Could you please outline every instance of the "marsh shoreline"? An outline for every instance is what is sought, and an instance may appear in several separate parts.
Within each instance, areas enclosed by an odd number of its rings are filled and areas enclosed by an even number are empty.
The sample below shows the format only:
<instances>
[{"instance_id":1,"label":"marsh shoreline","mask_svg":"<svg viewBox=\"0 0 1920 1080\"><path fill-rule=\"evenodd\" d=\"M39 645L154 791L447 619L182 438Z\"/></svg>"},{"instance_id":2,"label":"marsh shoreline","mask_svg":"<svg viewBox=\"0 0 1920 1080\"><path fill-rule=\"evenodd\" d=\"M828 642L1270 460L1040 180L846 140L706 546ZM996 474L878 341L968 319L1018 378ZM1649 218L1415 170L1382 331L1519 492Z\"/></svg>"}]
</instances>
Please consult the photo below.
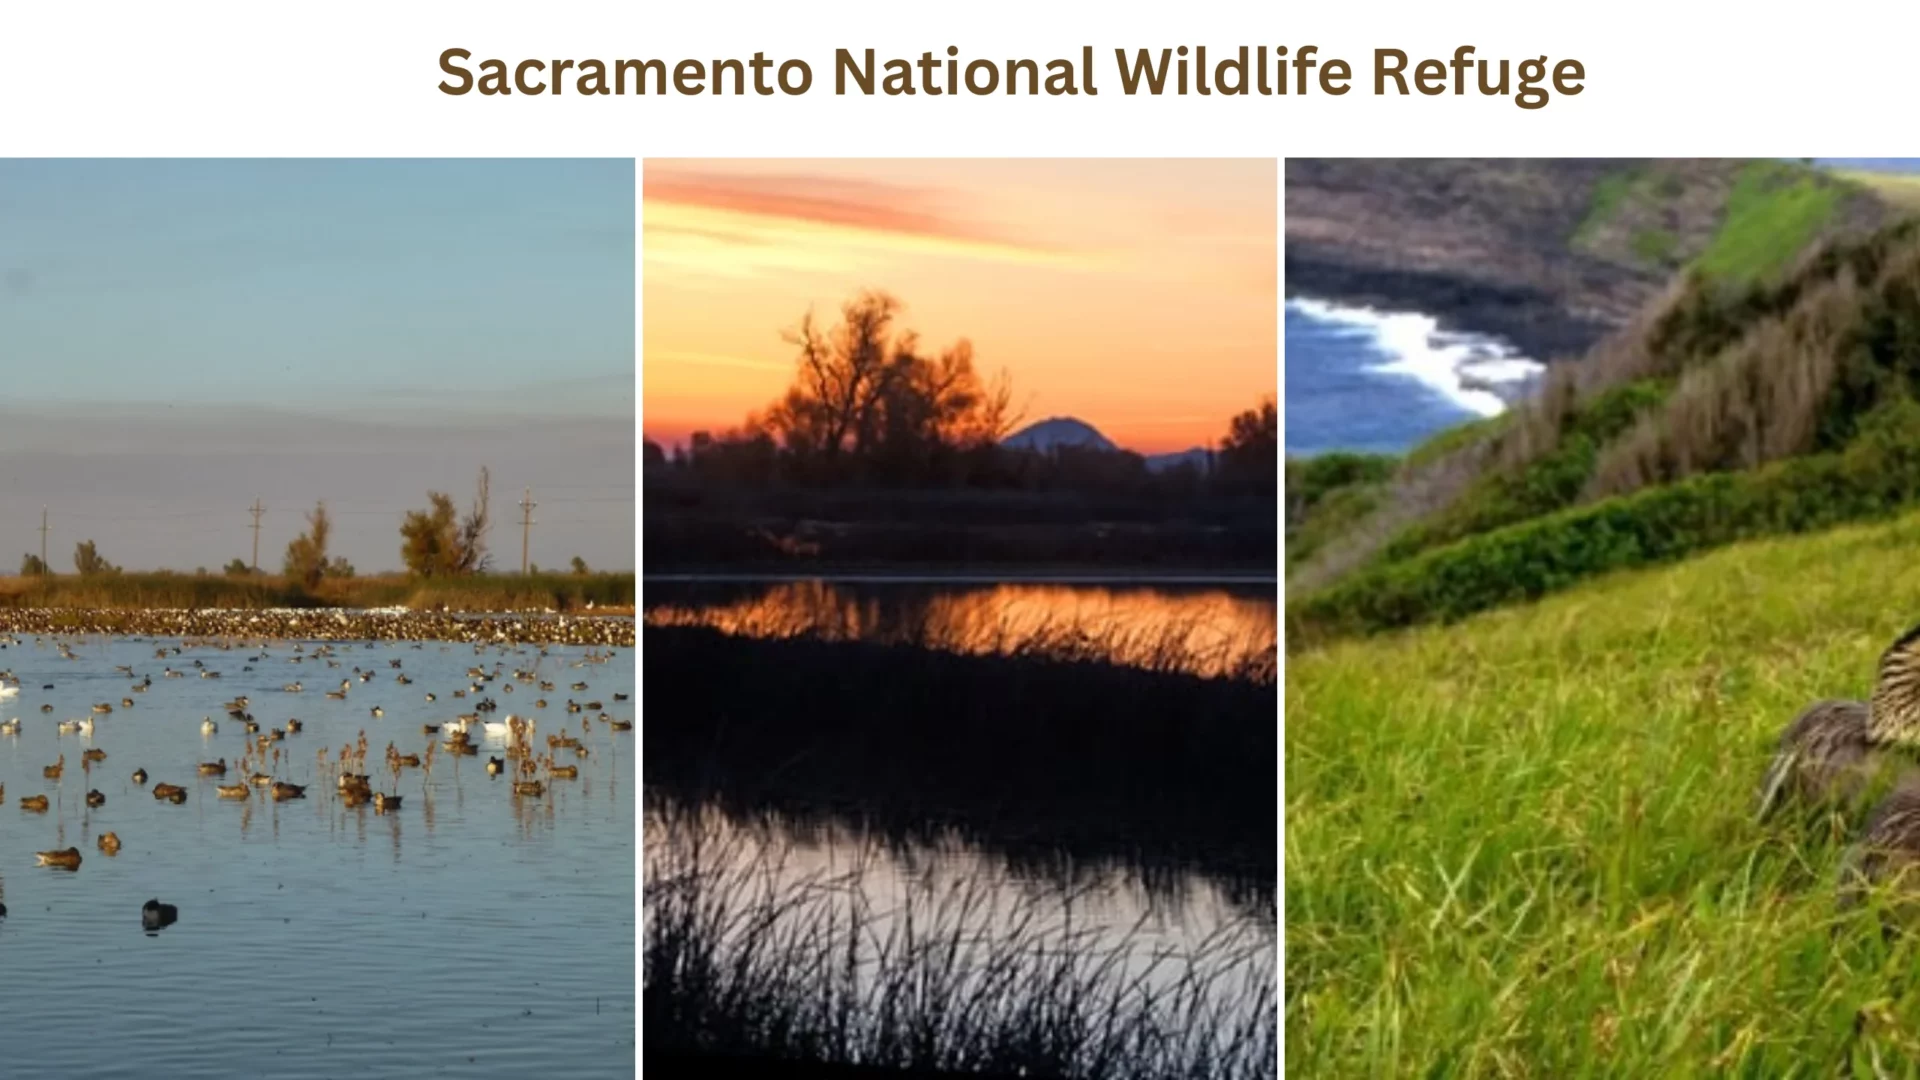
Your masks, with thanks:
<instances>
[{"instance_id":1,"label":"marsh shoreline","mask_svg":"<svg viewBox=\"0 0 1920 1080\"><path fill-rule=\"evenodd\" d=\"M317 608L287 609L233 608L0 608L0 633L36 635L123 635L196 639L446 641L498 644L552 644L630 648L636 644L636 628L632 616L525 613L466 613L424 610Z\"/></svg>"}]
</instances>

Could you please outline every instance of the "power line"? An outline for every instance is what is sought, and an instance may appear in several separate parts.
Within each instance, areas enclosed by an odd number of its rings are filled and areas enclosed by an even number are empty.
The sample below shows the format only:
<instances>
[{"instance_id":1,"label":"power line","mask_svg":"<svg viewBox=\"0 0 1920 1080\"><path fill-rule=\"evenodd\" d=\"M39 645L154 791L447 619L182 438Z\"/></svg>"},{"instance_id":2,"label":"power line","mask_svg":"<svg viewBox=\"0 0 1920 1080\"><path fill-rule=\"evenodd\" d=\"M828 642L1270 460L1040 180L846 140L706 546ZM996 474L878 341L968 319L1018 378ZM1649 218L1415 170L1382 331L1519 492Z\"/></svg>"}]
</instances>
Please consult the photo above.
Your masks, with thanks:
<instances>
[{"instance_id":1,"label":"power line","mask_svg":"<svg viewBox=\"0 0 1920 1080\"><path fill-rule=\"evenodd\" d=\"M530 527L533 522L532 511L537 504L531 499L531 488L527 487L520 505L523 511L523 555L521 572L523 576L527 575L529 568Z\"/></svg>"},{"instance_id":2,"label":"power line","mask_svg":"<svg viewBox=\"0 0 1920 1080\"><path fill-rule=\"evenodd\" d=\"M260 519L265 510L259 497L255 498L254 504L248 509L253 518L251 527L253 534L252 561L252 570L256 575L259 571L258 560L258 554L261 523Z\"/></svg>"},{"instance_id":3,"label":"power line","mask_svg":"<svg viewBox=\"0 0 1920 1080\"><path fill-rule=\"evenodd\" d=\"M43 577L51 571L47 563L47 538L49 530L47 515L47 508L43 504L42 513L42 522L39 530L41 534L41 573Z\"/></svg>"}]
</instances>

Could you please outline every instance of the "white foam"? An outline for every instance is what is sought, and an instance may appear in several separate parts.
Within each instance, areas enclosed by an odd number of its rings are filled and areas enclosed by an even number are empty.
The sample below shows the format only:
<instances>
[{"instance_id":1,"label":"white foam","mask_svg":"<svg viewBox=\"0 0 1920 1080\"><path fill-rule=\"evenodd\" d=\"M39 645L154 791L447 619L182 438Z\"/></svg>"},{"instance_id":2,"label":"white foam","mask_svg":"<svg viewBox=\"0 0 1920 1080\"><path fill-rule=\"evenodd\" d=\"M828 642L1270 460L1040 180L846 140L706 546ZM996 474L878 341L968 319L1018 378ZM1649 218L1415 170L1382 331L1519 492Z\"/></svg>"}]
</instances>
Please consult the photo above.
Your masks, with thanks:
<instances>
[{"instance_id":1,"label":"white foam","mask_svg":"<svg viewBox=\"0 0 1920 1080\"><path fill-rule=\"evenodd\" d=\"M1544 365L1522 355L1508 343L1490 336L1441 331L1436 318L1416 312L1384 312L1369 308L1338 305L1311 298L1289 298L1287 308L1314 319L1370 337L1377 348L1392 358L1369 369L1416 379L1462 408L1481 416L1493 416L1505 411L1509 402L1485 386L1525 383L1544 371Z\"/></svg>"}]
</instances>

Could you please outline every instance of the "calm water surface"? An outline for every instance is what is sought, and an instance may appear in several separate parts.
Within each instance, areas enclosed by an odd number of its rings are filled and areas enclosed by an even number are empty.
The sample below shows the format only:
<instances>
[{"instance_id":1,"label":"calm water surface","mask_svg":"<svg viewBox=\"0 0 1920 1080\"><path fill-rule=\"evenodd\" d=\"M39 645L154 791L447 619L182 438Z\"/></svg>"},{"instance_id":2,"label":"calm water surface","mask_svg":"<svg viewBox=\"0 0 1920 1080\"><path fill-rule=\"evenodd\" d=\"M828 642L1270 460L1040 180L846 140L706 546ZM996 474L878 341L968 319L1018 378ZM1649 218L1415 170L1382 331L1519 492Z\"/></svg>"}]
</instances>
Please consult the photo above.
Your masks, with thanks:
<instances>
[{"instance_id":1,"label":"calm water surface","mask_svg":"<svg viewBox=\"0 0 1920 1080\"><path fill-rule=\"evenodd\" d=\"M23 688L0 704L0 717L19 717L21 734L0 737L0 903L0 999L9 1035L0 1074L24 1076L629 1077L634 1068L634 735L565 711L566 700L598 700L612 717L633 720L634 662L625 649L606 662L585 662L589 649L485 649L442 643L333 643L335 668L292 645L195 647L156 660L157 639L75 639L69 660L49 640L21 639L0 654ZM538 745L562 729L582 737L579 779L551 781L545 798L517 798L482 766L502 748L483 742L478 757L437 753L431 775L406 768L397 783L404 805L387 815L343 806L315 758L367 734L374 786L394 790L380 759L390 741L403 753L425 753L423 725L453 719L485 695L500 704L492 718L533 715ZM280 742L279 777L313 787L304 801L221 800L196 764L226 758L234 781L249 738L221 705L243 693L263 731L298 716L306 728ZM140 906L151 897L179 906L179 922L150 936L141 930ZM76 873L36 866L35 851L77 846L84 862ZM86 717L93 702L112 702L90 737L56 732L59 720ZM498 663L503 676L459 701L471 667ZM149 788L162 781L190 789L183 806L154 800ZM339 701L323 696L357 667L375 671ZM525 682L502 692L521 667L557 684L551 693ZM54 804L45 815L21 810L21 797L45 793ZM116 858L98 851L95 839L112 829L124 844ZM46 781L41 769L65 754L64 778ZM92 746L108 754L85 773L81 752ZM106 795L103 807L85 806L89 787ZM196 659L224 677L197 678ZM132 694L130 684L150 674L151 689ZM130 780L136 767L151 774L146 788ZM216 735L199 730L208 715L220 725Z\"/></svg>"},{"instance_id":2,"label":"calm water surface","mask_svg":"<svg viewBox=\"0 0 1920 1080\"><path fill-rule=\"evenodd\" d=\"M1012 652L1028 646L1062 646L1082 654L1130 665L1179 667L1205 675L1240 669L1273 656L1277 642L1277 588L1272 585L1164 585L1142 586L1027 583L951 584L886 584L802 580L759 583L647 584L643 596L644 618L649 625L706 625L734 634L763 637L809 632L846 640L903 641L962 652Z\"/></svg>"}]
</instances>

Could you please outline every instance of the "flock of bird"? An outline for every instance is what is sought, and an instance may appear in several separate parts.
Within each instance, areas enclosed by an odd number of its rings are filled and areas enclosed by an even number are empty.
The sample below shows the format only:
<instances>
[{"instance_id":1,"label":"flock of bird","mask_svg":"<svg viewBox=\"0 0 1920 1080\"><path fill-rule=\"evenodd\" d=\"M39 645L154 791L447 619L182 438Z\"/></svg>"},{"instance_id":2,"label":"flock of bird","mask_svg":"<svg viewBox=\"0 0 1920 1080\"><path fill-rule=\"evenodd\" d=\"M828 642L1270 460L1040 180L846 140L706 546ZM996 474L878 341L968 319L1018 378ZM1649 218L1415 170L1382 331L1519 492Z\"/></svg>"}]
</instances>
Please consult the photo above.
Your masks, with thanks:
<instances>
[{"instance_id":1,"label":"flock of bird","mask_svg":"<svg viewBox=\"0 0 1920 1080\"><path fill-rule=\"evenodd\" d=\"M1807 707L1782 734L1758 795L1758 817L1764 822L1791 805L1822 812L1838 811L1841 820L1858 829L1842 860L1839 887L1843 907L1858 906L1874 887L1888 887L1904 895L1904 903L1920 898L1920 790L1920 626L1914 626L1882 653L1872 694L1866 701L1827 699Z\"/></svg>"},{"instance_id":2,"label":"flock of bird","mask_svg":"<svg viewBox=\"0 0 1920 1080\"><path fill-rule=\"evenodd\" d=\"M314 755L318 773L331 779L335 796L347 807L371 806L377 815L401 809L400 778L409 768L430 772L438 750L454 756L477 756L483 745L500 745L502 756L489 756L485 771L493 777L511 774L510 791L515 798L540 798L552 781L578 778L578 763L561 764L558 755L586 758L591 751L582 741L596 720L612 732L631 731L632 722L611 717L601 701L565 699L565 713L580 716L577 733L567 720L538 747L535 711L548 708L548 699L539 695L526 716L500 715L494 693L557 693L557 682L539 675L548 648L532 645L513 652L538 652L533 668L508 668L504 659L467 668L465 683L446 695L468 705L453 718L421 725L427 742L423 753L404 753L390 740L383 758L392 783L377 784L368 769L369 738L364 727L334 754L324 745ZM216 737L223 723L240 728L247 735L236 762L224 756L197 764L198 775L212 780L220 800L249 800L257 793L278 802L307 798L311 784L292 783L293 754L284 744L305 729L299 718L268 726L255 719L253 697L240 693L221 704L224 721L205 714L194 727L201 737ZM348 670L325 698L344 702L354 688L390 671L397 687L414 683L400 658L389 659L386 669L349 663L354 645L294 643L277 657L273 643L257 642L244 662L243 673L274 660ZM92 704L89 715L58 721L57 735L110 738L115 712L135 709L137 696L151 689L154 677L125 666L115 669L131 681L127 697ZM222 674L201 659L182 660L179 669L167 662L196 647L236 648L230 641L184 641L156 649L162 679L219 679ZM77 871L84 860L77 846L36 852L37 865ZM177 805L188 801L188 787L157 781L148 789L154 798ZM49 811L49 795L38 792L17 797L22 814L39 815ZM46 786L64 783L68 766L65 752L40 770ZM154 900L143 911L143 924L172 922L175 910ZM89 745L81 752L81 769L88 774L109 757L103 746ZM0 673L0 707L21 694L20 682L9 671ZM95 845L103 855L117 855L123 842L115 831L99 834ZM577 667L607 663L614 654L594 647L573 664ZM0 723L0 737L20 737L23 723L16 716ZM89 809L105 806L106 795L90 786L84 798ZM68 641L51 642L65 660L81 659ZM308 688L297 679L280 687L281 695L300 695ZM135 786L146 786L151 776L143 766L130 775ZM385 709L376 703L367 709L372 721L384 718ZM570 683L570 692L584 694L590 686L585 680ZM17 638L0 637L0 647L22 644ZM425 692L426 703L439 702L441 694ZM473 643L474 655L483 655L490 647ZM377 644L367 641L356 648L372 651ZM39 706L43 715L56 709L49 703ZM627 701L628 695L615 692L613 702ZM0 782L0 804L5 800L6 785Z\"/></svg>"}]
</instances>

